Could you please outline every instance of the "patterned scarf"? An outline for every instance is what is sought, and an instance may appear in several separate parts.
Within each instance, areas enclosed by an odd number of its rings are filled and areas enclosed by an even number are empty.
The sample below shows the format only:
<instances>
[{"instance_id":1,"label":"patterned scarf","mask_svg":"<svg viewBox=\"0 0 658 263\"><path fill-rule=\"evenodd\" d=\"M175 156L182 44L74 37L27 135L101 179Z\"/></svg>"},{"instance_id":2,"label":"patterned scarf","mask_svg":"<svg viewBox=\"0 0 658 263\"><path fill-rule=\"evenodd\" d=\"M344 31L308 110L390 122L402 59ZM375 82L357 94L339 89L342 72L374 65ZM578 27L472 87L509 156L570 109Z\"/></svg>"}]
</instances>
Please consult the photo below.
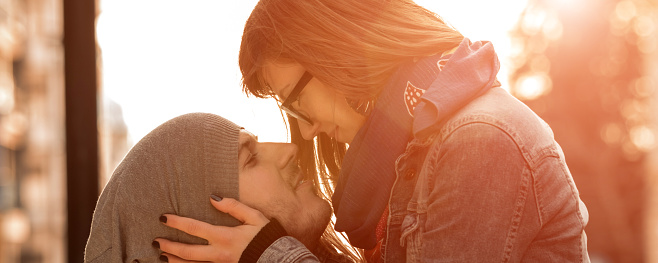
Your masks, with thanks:
<instances>
[{"instance_id":1,"label":"patterned scarf","mask_svg":"<svg viewBox=\"0 0 658 263\"><path fill-rule=\"evenodd\" d=\"M414 136L419 137L431 134L441 127L438 124L474 99L498 84L496 77L500 63L490 42L471 42L466 37L453 54L444 56L435 55L402 65L384 88L367 120L355 136L343 160L341 172L335 193L332 198L337 219L335 227L337 231L346 231L352 245L365 249L372 249L377 243L375 229L388 203L391 190L396 177L395 161L405 150L407 144Z\"/></svg>"}]
</instances>

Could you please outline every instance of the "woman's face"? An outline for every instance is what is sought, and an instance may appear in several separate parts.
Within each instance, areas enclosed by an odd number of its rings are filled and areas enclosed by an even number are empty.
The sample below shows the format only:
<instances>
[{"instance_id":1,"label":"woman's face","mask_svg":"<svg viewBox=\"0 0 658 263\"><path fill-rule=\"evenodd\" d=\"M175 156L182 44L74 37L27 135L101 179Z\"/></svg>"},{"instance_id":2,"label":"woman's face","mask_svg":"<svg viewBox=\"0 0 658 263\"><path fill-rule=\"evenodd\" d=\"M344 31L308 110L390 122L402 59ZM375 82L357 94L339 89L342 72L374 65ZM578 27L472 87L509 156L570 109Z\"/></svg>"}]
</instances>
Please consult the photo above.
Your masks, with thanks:
<instances>
[{"instance_id":1,"label":"woman's face","mask_svg":"<svg viewBox=\"0 0 658 263\"><path fill-rule=\"evenodd\" d=\"M292 107L297 111L311 120L311 125L298 120L300 131L304 139L310 140L320 133L324 133L340 142L346 143L350 143L365 121L365 116L362 116L349 106L344 96L333 89L326 86L317 79L313 77L299 94L296 101L292 103ZM287 98L305 71L305 70L299 63L268 62L263 69L262 73L265 82L277 96L279 101L282 102Z\"/></svg>"}]
</instances>

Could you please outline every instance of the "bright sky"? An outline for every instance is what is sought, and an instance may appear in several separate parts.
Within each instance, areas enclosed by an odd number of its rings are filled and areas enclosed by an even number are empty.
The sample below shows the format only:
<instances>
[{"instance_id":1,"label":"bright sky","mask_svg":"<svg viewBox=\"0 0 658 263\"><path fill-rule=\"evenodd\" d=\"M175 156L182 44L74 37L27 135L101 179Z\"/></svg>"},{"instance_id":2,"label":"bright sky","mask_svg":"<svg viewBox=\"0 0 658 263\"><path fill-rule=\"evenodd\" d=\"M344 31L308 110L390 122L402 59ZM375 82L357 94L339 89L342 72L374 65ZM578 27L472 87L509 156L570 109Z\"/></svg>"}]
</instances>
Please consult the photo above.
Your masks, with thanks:
<instances>
[{"instance_id":1,"label":"bright sky","mask_svg":"<svg viewBox=\"0 0 658 263\"><path fill-rule=\"evenodd\" d=\"M207 0L100 0L101 11L97 23L97 35L102 57L102 86L104 99L114 101L122 107L123 115L133 142L137 141L151 130L167 120L182 114L192 112L209 112L223 116L255 133L261 141L287 141L286 131L274 101L246 97L241 90L237 58L243 26L257 0L224 1ZM478 0L445 1L441 0L416 0L417 3L437 13L471 40L488 40L493 42L502 63L502 68L498 77L505 88L507 81L507 61L511 50L508 34L528 0L509 0L502 4L496 1Z\"/></svg>"}]
</instances>

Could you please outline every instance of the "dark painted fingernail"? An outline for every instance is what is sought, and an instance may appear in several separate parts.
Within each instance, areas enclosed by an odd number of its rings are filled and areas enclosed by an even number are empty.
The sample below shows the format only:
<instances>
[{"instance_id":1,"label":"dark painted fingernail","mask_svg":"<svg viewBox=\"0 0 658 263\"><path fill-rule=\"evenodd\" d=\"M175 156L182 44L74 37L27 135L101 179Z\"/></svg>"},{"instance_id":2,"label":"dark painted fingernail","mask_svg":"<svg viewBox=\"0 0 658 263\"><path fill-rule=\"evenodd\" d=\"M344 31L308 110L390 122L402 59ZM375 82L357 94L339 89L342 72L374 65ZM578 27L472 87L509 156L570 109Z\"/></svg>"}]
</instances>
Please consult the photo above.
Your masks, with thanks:
<instances>
[{"instance_id":1,"label":"dark painted fingernail","mask_svg":"<svg viewBox=\"0 0 658 263\"><path fill-rule=\"evenodd\" d=\"M213 200L218 201L216 202L222 201L222 197L216 196L218 195L211 194L210 196Z\"/></svg>"},{"instance_id":2,"label":"dark painted fingernail","mask_svg":"<svg viewBox=\"0 0 658 263\"><path fill-rule=\"evenodd\" d=\"M153 241L152 244L153 247L157 249L160 249L160 245L158 241Z\"/></svg>"},{"instance_id":3,"label":"dark painted fingernail","mask_svg":"<svg viewBox=\"0 0 658 263\"><path fill-rule=\"evenodd\" d=\"M167 217L164 215L163 215L159 217L159 221L163 223L167 223Z\"/></svg>"},{"instance_id":4,"label":"dark painted fingernail","mask_svg":"<svg viewBox=\"0 0 658 263\"><path fill-rule=\"evenodd\" d=\"M164 262L168 262L168 257L164 255L161 255L159 258L160 260Z\"/></svg>"}]
</instances>

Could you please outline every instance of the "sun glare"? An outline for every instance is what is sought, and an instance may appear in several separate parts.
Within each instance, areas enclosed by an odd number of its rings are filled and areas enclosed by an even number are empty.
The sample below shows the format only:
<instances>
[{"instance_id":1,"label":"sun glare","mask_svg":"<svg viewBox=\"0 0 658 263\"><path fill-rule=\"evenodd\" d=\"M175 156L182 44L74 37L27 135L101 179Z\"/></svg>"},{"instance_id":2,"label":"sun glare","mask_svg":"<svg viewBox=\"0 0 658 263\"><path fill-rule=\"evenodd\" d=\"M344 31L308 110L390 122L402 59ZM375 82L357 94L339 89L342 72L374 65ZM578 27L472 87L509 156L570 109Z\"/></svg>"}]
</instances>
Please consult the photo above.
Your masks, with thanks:
<instances>
[{"instance_id":1,"label":"sun glare","mask_svg":"<svg viewBox=\"0 0 658 263\"><path fill-rule=\"evenodd\" d=\"M237 2L206 0L193 1L157 0L101 0L101 12L97 21L97 37L102 57L102 87L104 99L116 102L120 106L132 140L137 141L155 127L169 119L190 112L206 112L218 114L239 124L266 141L287 141L287 134L276 105L273 101L246 97L241 90L237 55L244 23L256 2L255 0L244 0Z\"/></svg>"},{"instance_id":2,"label":"sun glare","mask_svg":"<svg viewBox=\"0 0 658 263\"><path fill-rule=\"evenodd\" d=\"M549 77L545 74L541 73L534 73L536 74L526 76L519 79L517 85L516 96L522 99L529 100L533 100L538 98L543 95L549 93L551 85L551 81Z\"/></svg>"},{"instance_id":3,"label":"sun glare","mask_svg":"<svg viewBox=\"0 0 658 263\"><path fill-rule=\"evenodd\" d=\"M102 87L104 98L120 105L132 141L135 142L162 122L181 114L197 111L216 113L232 120L258 135L264 140L275 141L286 141L288 136L275 103L270 101L246 97L241 91L237 57L243 26L257 0L229 1L200 0L196 1L166 0L104 0L99 2L101 11L97 21L97 36L102 58ZM526 4L526 0L515 0L502 6L498 3L483 0L451 1L417 0L417 3L435 12L473 41L484 40L492 41L501 61L502 66L499 75L503 88L508 89L509 58L512 51L512 45L508 35ZM557 37L560 33L560 25L554 23L545 29L540 22L538 30L546 30ZM473 6L482 7L473 10Z\"/></svg>"}]
</instances>

